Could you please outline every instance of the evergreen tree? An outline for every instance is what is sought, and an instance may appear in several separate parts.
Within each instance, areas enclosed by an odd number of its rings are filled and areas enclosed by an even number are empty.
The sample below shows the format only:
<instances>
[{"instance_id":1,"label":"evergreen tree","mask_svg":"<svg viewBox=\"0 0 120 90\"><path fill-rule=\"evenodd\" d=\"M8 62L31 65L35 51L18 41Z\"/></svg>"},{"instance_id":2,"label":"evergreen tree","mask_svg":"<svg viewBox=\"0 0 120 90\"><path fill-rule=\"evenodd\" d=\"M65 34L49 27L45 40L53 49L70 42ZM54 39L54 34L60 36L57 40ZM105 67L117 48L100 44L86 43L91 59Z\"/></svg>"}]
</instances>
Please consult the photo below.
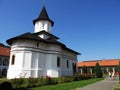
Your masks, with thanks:
<instances>
[{"instance_id":1,"label":"evergreen tree","mask_svg":"<svg viewBox=\"0 0 120 90\"><path fill-rule=\"evenodd\" d=\"M100 63L96 63L96 65L94 69L95 74L97 78L102 78L103 74L102 75L102 70L99 64Z\"/></svg>"},{"instance_id":2,"label":"evergreen tree","mask_svg":"<svg viewBox=\"0 0 120 90\"><path fill-rule=\"evenodd\" d=\"M86 74L87 72L87 68L88 67L84 66L82 68L83 73Z\"/></svg>"},{"instance_id":3,"label":"evergreen tree","mask_svg":"<svg viewBox=\"0 0 120 90\"><path fill-rule=\"evenodd\" d=\"M119 62L118 68L119 78L119 84L120 82L120 60Z\"/></svg>"}]
</instances>

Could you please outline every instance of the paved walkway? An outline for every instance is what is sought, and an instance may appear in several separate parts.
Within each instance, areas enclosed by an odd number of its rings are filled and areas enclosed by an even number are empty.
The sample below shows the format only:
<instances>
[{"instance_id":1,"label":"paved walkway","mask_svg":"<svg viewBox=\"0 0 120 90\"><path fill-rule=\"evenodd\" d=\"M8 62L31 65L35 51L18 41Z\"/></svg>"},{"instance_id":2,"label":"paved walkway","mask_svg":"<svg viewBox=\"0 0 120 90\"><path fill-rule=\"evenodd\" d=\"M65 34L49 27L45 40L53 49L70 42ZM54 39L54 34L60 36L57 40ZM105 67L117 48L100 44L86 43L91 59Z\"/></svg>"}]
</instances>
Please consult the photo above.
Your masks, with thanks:
<instances>
[{"instance_id":1,"label":"paved walkway","mask_svg":"<svg viewBox=\"0 0 120 90\"><path fill-rule=\"evenodd\" d=\"M78 90L114 90L114 87L118 84L118 80L113 80L105 79L99 82L94 83L79 89L75 89Z\"/></svg>"}]
</instances>

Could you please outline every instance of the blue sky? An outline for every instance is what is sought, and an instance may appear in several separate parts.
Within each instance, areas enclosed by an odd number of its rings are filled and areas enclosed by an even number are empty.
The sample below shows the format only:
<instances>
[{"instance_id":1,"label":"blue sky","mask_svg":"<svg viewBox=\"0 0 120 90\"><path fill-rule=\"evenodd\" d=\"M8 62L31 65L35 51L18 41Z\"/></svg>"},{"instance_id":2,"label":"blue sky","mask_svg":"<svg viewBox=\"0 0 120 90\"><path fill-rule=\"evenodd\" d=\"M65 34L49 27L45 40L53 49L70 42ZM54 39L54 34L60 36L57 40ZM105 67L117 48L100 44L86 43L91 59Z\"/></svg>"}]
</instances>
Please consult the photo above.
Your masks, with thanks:
<instances>
[{"instance_id":1,"label":"blue sky","mask_svg":"<svg viewBox=\"0 0 120 90\"><path fill-rule=\"evenodd\" d=\"M56 36L60 37L60 42L64 43L68 47L81 53L82 54L78 58L79 61L89 60L108 59L113 59L120 58L120 6L120 0L45 0L45 5L50 18L55 22L55 24L52 29L52 34L56 35ZM43 6L42 0L0 0L0 42L6 44L6 40L12 37L28 32L34 32L34 26L32 22L32 20L37 18Z\"/></svg>"}]
</instances>

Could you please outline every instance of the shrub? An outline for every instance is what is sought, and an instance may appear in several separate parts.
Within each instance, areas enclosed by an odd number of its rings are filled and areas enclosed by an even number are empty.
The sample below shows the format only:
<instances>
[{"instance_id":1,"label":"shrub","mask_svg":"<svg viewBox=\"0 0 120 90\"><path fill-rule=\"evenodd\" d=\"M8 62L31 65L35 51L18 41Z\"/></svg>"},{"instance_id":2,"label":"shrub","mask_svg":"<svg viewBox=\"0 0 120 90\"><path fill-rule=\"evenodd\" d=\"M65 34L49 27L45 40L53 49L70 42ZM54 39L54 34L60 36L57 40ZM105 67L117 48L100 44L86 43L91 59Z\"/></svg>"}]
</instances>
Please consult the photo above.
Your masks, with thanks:
<instances>
[{"instance_id":1,"label":"shrub","mask_svg":"<svg viewBox=\"0 0 120 90\"><path fill-rule=\"evenodd\" d=\"M87 73L88 71L86 66L83 66L82 69L83 73Z\"/></svg>"},{"instance_id":2,"label":"shrub","mask_svg":"<svg viewBox=\"0 0 120 90\"><path fill-rule=\"evenodd\" d=\"M77 81L81 80L81 75L77 73L76 74L72 76L73 80L73 81Z\"/></svg>"},{"instance_id":3,"label":"shrub","mask_svg":"<svg viewBox=\"0 0 120 90\"><path fill-rule=\"evenodd\" d=\"M9 82L4 82L0 84L0 90L12 90L12 84Z\"/></svg>"},{"instance_id":4,"label":"shrub","mask_svg":"<svg viewBox=\"0 0 120 90\"><path fill-rule=\"evenodd\" d=\"M50 76L46 76L46 83L47 85L51 85L53 82L52 83L52 78Z\"/></svg>"},{"instance_id":5,"label":"shrub","mask_svg":"<svg viewBox=\"0 0 120 90\"><path fill-rule=\"evenodd\" d=\"M41 79L39 78L33 78L31 77L27 79L28 81L28 87L33 87L42 86L41 81Z\"/></svg>"},{"instance_id":6,"label":"shrub","mask_svg":"<svg viewBox=\"0 0 120 90\"><path fill-rule=\"evenodd\" d=\"M35 87L39 86L50 85L58 83L56 81L56 80L48 76L45 77L47 78L40 77L42 78L28 78L28 83L29 83L28 87Z\"/></svg>"},{"instance_id":7,"label":"shrub","mask_svg":"<svg viewBox=\"0 0 120 90\"><path fill-rule=\"evenodd\" d=\"M13 88L26 88L28 86L27 79L21 78L17 79L16 77L15 79L11 79L10 81L12 85Z\"/></svg>"},{"instance_id":8,"label":"shrub","mask_svg":"<svg viewBox=\"0 0 120 90\"><path fill-rule=\"evenodd\" d=\"M69 82L82 80L94 78L94 75L88 74L82 74L76 73L76 74L72 76L64 77L52 78L48 76L47 75L44 79L43 77L39 78L35 78L29 77L31 78L26 78L12 79L11 80L3 79L3 81L2 82L0 81L2 83L5 82L6 81L12 84L10 85L15 89L19 89L20 87L20 90L24 90L24 88L26 88L30 87L30 88L34 87L38 87L46 85L52 85L50 84L54 85L52 84L64 83ZM1 90L7 90L5 89L0 89Z\"/></svg>"}]
</instances>

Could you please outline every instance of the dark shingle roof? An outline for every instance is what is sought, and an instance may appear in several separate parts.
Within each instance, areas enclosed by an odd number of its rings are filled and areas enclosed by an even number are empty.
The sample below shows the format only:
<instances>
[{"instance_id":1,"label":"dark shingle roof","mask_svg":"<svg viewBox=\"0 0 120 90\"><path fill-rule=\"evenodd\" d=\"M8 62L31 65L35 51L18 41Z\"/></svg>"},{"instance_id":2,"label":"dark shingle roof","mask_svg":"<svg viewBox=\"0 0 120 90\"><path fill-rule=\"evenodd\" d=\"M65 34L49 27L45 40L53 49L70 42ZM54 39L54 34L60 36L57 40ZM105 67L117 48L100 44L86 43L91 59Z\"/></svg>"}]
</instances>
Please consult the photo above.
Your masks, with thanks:
<instances>
[{"instance_id":1,"label":"dark shingle roof","mask_svg":"<svg viewBox=\"0 0 120 90\"><path fill-rule=\"evenodd\" d=\"M26 32L28 33L25 33L21 35L17 36L7 40L6 42L10 45L11 45L14 40L23 39L25 39L35 40L39 41L43 39L39 37L31 34L32 33Z\"/></svg>"},{"instance_id":2,"label":"dark shingle roof","mask_svg":"<svg viewBox=\"0 0 120 90\"><path fill-rule=\"evenodd\" d=\"M45 6L43 6L43 8L37 19L33 20L33 24L35 25L35 22L41 20L47 20L51 22L53 27L54 23L49 17L46 10Z\"/></svg>"},{"instance_id":3,"label":"dark shingle roof","mask_svg":"<svg viewBox=\"0 0 120 90\"><path fill-rule=\"evenodd\" d=\"M76 53L77 54L81 54L73 50L68 48L63 44L60 42L56 40L54 35L50 34L51 36L51 37L47 39L43 39L38 36L39 35L35 33L31 33L27 32L27 33L17 36L7 40L6 42L10 45L11 45L13 41L23 39L33 40L43 42L48 44L52 43L57 44L63 46L61 47L72 52ZM43 31L39 32L40 33ZM53 39L53 37L54 37L54 38Z\"/></svg>"}]
</instances>

